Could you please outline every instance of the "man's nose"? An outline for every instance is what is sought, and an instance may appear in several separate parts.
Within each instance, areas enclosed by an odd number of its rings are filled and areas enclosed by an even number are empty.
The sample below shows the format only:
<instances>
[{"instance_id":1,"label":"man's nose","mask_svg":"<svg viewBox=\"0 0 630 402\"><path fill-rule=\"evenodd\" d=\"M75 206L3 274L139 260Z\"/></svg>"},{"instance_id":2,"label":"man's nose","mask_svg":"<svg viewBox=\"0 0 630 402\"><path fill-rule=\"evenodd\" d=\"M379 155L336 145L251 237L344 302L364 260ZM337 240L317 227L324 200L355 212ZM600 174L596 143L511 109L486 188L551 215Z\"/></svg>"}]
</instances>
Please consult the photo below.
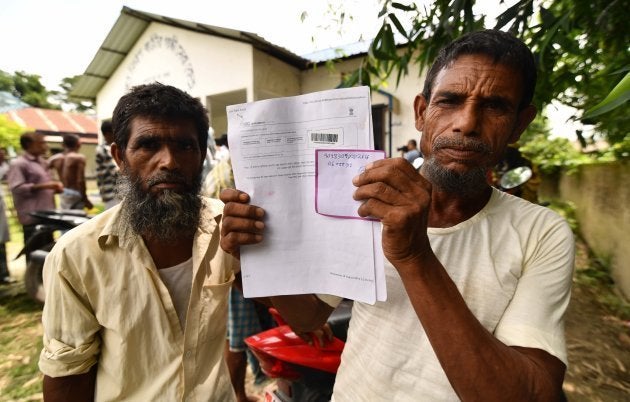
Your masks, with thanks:
<instances>
[{"instance_id":1,"label":"man's nose","mask_svg":"<svg viewBox=\"0 0 630 402\"><path fill-rule=\"evenodd\" d=\"M478 126L480 121L479 110L475 106L473 102L463 104L461 108L457 112L455 116L455 120L453 126L453 131L458 132L465 136L471 136L479 134L479 128Z\"/></svg>"},{"instance_id":2,"label":"man's nose","mask_svg":"<svg viewBox=\"0 0 630 402\"><path fill-rule=\"evenodd\" d=\"M160 169L171 170L177 169L179 166L179 164L174 151L171 146L165 145L160 148L158 155L158 161L159 165L158 166Z\"/></svg>"}]
</instances>

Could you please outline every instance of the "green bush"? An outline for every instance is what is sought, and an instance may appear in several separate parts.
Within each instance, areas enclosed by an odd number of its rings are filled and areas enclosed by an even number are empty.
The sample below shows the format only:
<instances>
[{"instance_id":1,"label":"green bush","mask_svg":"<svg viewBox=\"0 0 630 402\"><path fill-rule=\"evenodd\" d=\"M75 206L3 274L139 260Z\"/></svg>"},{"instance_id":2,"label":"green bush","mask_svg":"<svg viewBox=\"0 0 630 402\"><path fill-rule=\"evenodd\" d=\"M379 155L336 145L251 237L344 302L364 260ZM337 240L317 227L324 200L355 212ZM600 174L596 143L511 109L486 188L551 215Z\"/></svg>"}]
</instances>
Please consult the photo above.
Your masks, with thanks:
<instances>
[{"instance_id":1,"label":"green bush","mask_svg":"<svg viewBox=\"0 0 630 402\"><path fill-rule=\"evenodd\" d=\"M594 162L594 159L586 155L575 149L568 139L559 137L550 139L544 134L537 134L528 139L519 149L523 155L537 165L540 171L545 174L552 174L562 171L571 171L576 169L579 165Z\"/></svg>"}]
</instances>

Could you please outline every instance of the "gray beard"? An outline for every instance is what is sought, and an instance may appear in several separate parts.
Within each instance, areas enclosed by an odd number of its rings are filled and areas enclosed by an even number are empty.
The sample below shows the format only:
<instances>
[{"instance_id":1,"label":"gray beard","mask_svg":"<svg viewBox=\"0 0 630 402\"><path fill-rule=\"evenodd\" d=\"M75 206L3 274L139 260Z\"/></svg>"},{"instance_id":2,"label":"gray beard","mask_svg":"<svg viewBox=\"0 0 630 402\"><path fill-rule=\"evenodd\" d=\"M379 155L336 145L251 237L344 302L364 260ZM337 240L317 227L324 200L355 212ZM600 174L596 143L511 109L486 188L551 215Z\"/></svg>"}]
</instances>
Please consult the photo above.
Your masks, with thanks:
<instances>
[{"instance_id":1,"label":"gray beard","mask_svg":"<svg viewBox=\"0 0 630 402\"><path fill-rule=\"evenodd\" d=\"M469 197L477 195L485 190L487 186L486 166L478 166L461 173L448 169L438 163L435 157L431 155L424 162L421 169L422 175L441 191L461 197ZM474 140L458 140L446 138L439 138L435 143L433 147L433 152L447 146L458 145L464 145L469 148L484 152L490 157L492 153L488 147L480 141Z\"/></svg>"},{"instance_id":2,"label":"gray beard","mask_svg":"<svg viewBox=\"0 0 630 402\"><path fill-rule=\"evenodd\" d=\"M121 220L132 228L134 233L160 241L171 241L186 237L194 236L199 223L202 200L199 194L201 185L200 177L188 186L187 191L180 193L169 190L162 191L157 196L143 190L140 178L131 177L122 171L118 177L117 186L118 195L123 199L121 206ZM158 173L147 180L147 184L158 182L167 178L174 178L185 181L183 177L176 173Z\"/></svg>"}]
</instances>

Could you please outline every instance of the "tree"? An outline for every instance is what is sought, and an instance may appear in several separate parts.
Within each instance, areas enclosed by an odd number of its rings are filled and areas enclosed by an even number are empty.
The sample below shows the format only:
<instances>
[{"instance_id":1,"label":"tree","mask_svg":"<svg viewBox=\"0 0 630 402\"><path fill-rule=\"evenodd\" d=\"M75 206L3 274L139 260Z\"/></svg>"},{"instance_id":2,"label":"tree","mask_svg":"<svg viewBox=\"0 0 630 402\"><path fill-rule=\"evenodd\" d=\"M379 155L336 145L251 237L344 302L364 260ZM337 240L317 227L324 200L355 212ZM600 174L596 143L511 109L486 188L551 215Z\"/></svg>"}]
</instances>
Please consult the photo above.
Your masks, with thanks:
<instances>
[{"instance_id":1,"label":"tree","mask_svg":"<svg viewBox=\"0 0 630 402\"><path fill-rule=\"evenodd\" d=\"M80 99L72 98L70 93L80 76L75 76L63 78L60 84L62 91L49 90L41 83L39 75L29 74L24 72L18 71L12 75L0 70L0 91L6 91L21 99L24 102L34 107L59 110L61 109L79 112L87 112L95 110L93 102Z\"/></svg>"},{"instance_id":2,"label":"tree","mask_svg":"<svg viewBox=\"0 0 630 402\"><path fill-rule=\"evenodd\" d=\"M70 94L74 86L82 75L74 75L76 76L62 78L60 85L63 91L57 94L57 98L59 102L64 104L67 108L77 112L83 112L94 111L94 103L91 101L71 97Z\"/></svg>"},{"instance_id":3,"label":"tree","mask_svg":"<svg viewBox=\"0 0 630 402\"><path fill-rule=\"evenodd\" d=\"M540 111L554 99L580 111L575 118L579 118L583 111L600 103L630 69L630 54L628 50L630 32L627 28L627 11L630 7L630 0L560 0L548 1L519 0L507 8L504 1L498 2L505 10L497 19L494 28L510 31L524 40L534 52L539 66L539 78L534 102ZM380 30L373 40L360 68L346 79L345 85L365 84L375 86L393 74L397 75L397 82L408 73L408 66L412 63L419 64L421 72L432 63L441 47L463 34L484 27L487 15L474 12L475 0L434 0L426 9L410 2L405 4L390 0L381 0L382 8L379 14L383 22ZM623 142L628 135L627 127L630 116L625 107L619 107L595 120L584 120L586 124L594 124L599 132L612 143Z\"/></svg>"},{"instance_id":4,"label":"tree","mask_svg":"<svg viewBox=\"0 0 630 402\"><path fill-rule=\"evenodd\" d=\"M25 132L25 129L5 116L5 115L0 114L0 147L7 148L11 147L14 149L19 149L19 138L22 133Z\"/></svg>"},{"instance_id":5,"label":"tree","mask_svg":"<svg viewBox=\"0 0 630 402\"><path fill-rule=\"evenodd\" d=\"M59 105L49 101L58 93L48 90L41 82L41 77L38 75L25 73L21 71L17 71L12 75L0 70L0 90L9 92L31 106L49 109L62 109Z\"/></svg>"}]
</instances>

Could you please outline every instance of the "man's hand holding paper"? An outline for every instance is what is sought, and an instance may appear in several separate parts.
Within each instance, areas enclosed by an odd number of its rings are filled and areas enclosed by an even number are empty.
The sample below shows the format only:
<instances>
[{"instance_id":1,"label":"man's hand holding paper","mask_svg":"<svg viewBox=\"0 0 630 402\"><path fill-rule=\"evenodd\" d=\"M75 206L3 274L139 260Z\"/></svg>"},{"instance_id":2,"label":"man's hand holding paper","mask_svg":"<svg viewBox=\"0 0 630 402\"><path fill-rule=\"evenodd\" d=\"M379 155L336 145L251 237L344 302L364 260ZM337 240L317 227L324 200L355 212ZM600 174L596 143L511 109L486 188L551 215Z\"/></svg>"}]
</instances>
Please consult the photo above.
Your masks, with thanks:
<instances>
[{"instance_id":1,"label":"man's hand holding paper","mask_svg":"<svg viewBox=\"0 0 630 402\"><path fill-rule=\"evenodd\" d=\"M353 181L357 188L354 194L354 199L362 202L358 210L358 214L363 217L373 217L379 219L382 225L382 245L385 257L391 262L401 266L414 260L420 261L432 252L427 233L428 219L431 197L431 185L425 178L418 174L411 164L401 157L373 162L362 174L355 177Z\"/></svg>"}]
</instances>

